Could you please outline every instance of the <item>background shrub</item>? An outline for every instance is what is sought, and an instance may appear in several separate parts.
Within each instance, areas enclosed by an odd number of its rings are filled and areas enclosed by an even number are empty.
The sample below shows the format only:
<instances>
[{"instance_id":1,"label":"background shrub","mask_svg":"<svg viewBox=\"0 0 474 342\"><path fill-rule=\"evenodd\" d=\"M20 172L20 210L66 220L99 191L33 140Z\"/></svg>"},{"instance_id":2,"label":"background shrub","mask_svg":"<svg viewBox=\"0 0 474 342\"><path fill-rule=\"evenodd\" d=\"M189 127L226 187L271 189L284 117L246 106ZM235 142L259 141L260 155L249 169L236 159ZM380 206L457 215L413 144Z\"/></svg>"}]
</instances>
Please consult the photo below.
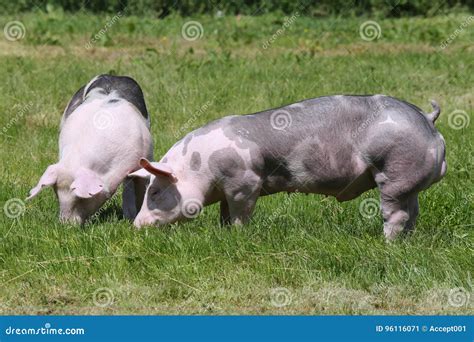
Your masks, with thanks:
<instances>
[{"instance_id":1,"label":"background shrub","mask_svg":"<svg viewBox=\"0 0 474 342\"><path fill-rule=\"evenodd\" d=\"M100 0L20 0L16 1L6 0L0 0L0 13L7 14L28 11L46 11L51 8L59 8L69 12L84 11L89 11L94 13L115 12L121 11L133 15L144 15L158 17L164 17L172 13L176 13L186 17L201 14L214 14L218 13L229 14L258 15L276 11L288 14L298 11L303 12L307 15L312 16L345 15L357 15L366 14L395 17L420 15L425 16L431 16L440 12L474 9L474 0L355 0L351 1L337 0L302 1L282 0L236 0L232 1L214 0L139 0L135 1L121 0L112 0L108 1Z\"/></svg>"}]
</instances>

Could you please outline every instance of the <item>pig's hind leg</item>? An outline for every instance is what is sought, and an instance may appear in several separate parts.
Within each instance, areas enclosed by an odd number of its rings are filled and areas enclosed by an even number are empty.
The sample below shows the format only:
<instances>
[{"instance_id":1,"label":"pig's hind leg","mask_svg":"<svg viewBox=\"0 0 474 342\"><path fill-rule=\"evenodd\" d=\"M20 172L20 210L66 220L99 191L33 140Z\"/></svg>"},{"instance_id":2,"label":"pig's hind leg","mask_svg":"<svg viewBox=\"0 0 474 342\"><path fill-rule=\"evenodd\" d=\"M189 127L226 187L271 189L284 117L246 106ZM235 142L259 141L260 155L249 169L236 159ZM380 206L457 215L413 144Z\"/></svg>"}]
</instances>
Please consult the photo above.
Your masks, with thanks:
<instances>
[{"instance_id":1,"label":"pig's hind leg","mask_svg":"<svg viewBox=\"0 0 474 342\"><path fill-rule=\"evenodd\" d=\"M407 233L411 232L414 228L418 212L418 206L417 193L411 194L407 196L403 196L402 198L392 198L381 192L381 200L382 214L384 222L384 233L387 240L392 241L402 232Z\"/></svg>"},{"instance_id":2,"label":"pig's hind leg","mask_svg":"<svg viewBox=\"0 0 474 342\"><path fill-rule=\"evenodd\" d=\"M418 207L418 194L417 189L407 189L406 178L402 177L394 179L387 178L384 173L380 172L374 177L377 183L380 191L381 207L384 224L384 234L387 240L392 241L402 232L409 232L413 230L419 212Z\"/></svg>"}]
</instances>

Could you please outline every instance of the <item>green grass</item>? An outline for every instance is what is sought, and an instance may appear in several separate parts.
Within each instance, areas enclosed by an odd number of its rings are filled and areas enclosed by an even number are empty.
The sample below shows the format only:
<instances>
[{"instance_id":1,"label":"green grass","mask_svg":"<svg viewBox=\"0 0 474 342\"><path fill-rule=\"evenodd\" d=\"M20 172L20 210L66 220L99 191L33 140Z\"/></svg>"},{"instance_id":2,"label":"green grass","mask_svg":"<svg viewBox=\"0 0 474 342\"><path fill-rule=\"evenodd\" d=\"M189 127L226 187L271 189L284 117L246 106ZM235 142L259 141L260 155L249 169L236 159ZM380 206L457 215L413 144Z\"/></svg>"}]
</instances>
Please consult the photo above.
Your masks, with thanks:
<instances>
[{"instance_id":1,"label":"green grass","mask_svg":"<svg viewBox=\"0 0 474 342\"><path fill-rule=\"evenodd\" d=\"M419 220L414 235L387 245L383 239L381 217L365 218L358 211L362 199L379 196L374 190L351 202L341 203L330 197L280 194L259 199L252 223L242 228L223 229L218 226L218 207L208 207L193 221L161 229L136 230L120 216L120 195L108 204L101 216L82 228L59 224L57 202L50 188L26 206L23 214L13 219L0 214L0 313L5 314L336 314L472 314L472 298L459 307L448 304L452 289L463 288L466 294L472 293L473 255L472 217L473 205L473 123L457 131L448 124L449 113L459 109L471 114L474 101L472 44L474 33L469 27L463 30L445 50L439 47L467 18L467 13L447 17L377 20L382 30L380 39L366 43L359 35L359 26L368 19L319 19L300 17L265 50L261 47L285 22L276 15L257 17L197 17L205 30L201 39L191 42L181 38L181 28L186 19L173 16L162 21L132 17L120 18L90 50L84 46L111 18L80 14L72 16L60 13L36 14L0 18L1 27L11 20L20 20L27 30L24 39L12 43L0 37L0 206L13 198L23 199L47 166L57 160L57 138L61 113L73 93L96 74L111 72L133 76L142 86L151 115L156 158L164 154L179 137L213 119L226 115L250 113L321 95L382 93L400 97L429 111L428 99L435 98L444 110L436 125L447 141L448 173L443 180L421 194Z\"/></svg>"}]
</instances>

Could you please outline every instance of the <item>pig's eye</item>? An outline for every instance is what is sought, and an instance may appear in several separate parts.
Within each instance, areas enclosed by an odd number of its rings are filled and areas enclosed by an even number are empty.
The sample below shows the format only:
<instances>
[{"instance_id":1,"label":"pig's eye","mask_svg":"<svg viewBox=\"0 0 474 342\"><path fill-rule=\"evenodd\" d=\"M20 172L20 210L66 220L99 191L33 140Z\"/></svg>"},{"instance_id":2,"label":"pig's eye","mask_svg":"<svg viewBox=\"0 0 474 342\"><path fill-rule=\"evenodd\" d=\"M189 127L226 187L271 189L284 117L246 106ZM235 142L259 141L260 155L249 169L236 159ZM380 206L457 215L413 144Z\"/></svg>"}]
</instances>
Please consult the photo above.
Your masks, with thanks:
<instances>
[{"instance_id":1,"label":"pig's eye","mask_svg":"<svg viewBox=\"0 0 474 342\"><path fill-rule=\"evenodd\" d=\"M156 196L160 194L160 189L156 189L151 192L151 196Z\"/></svg>"}]
</instances>

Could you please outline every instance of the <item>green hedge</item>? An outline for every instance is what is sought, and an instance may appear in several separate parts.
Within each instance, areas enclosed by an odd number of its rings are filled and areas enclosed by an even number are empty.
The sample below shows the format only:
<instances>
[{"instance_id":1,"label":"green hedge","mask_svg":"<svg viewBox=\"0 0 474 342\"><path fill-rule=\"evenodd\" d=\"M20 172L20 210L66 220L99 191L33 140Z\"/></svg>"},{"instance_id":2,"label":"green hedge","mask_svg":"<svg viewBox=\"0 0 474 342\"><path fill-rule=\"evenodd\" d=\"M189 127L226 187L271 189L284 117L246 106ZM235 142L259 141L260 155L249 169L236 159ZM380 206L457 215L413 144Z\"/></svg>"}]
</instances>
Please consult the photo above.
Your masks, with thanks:
<instances>
[{"instance_id":1,"label":"green hedge","mask_svg":"<svg viewBox=\"0 0 474 342\"><path fill-rule=\"evenodd\" d=\"M300 1L282 0L260 0L256 1L248 0L236 0L232 1L216 0L139 0L135 1L121 0L113 0L109 1L101 0L19 0L15 1L7 0L0 0L0 14L10 14L27 11L47 11L53 8L60 8L69 12L74 12L84 10L96 13L106 12L111 13L121 11L127 14L140 15L148 15L162 17L175 13L185 16L191 16L199 14L232 14L257 15L270 12L280 12L288 14L298 11L310 16L345 15L355 15L368 14L394 17L416 15L430 16L448 11L474 9L474 0L352 0L347 1L339 0L322 0L316 1L304 0Z\"/></svg>"}]
</instances>

